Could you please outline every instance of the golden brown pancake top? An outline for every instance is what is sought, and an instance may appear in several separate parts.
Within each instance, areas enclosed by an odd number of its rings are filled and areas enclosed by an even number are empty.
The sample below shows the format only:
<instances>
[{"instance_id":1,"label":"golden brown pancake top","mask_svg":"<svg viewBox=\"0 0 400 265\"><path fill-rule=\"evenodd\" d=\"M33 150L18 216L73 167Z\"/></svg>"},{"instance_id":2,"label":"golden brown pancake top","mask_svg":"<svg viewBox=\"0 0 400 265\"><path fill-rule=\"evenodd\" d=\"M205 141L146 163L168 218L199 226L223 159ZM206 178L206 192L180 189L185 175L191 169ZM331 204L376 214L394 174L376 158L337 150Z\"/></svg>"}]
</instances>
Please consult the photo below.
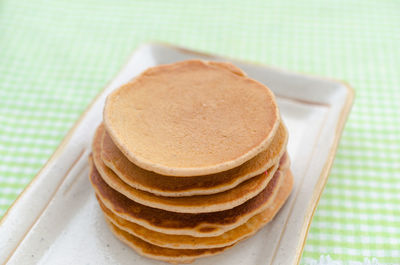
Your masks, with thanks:
<instances>
[{"instance_id":1,"label":"golden brown pancake top","mask_svg":"<svg viewBox=\"0 0 400 265\"><path fill-rule=\"evenodd\" d=\"M161 174L175 176L195 176L221 172L238 166L257 155L269 145L278 127L280 117L273 93L264 85L245 76L232 65L210 63L198 60L191 60L149 68L131 82L121 87L108 96L104 111L104 121L106 128L114 142L130 161L143 168Z\"/></svg>"}]
</instances>

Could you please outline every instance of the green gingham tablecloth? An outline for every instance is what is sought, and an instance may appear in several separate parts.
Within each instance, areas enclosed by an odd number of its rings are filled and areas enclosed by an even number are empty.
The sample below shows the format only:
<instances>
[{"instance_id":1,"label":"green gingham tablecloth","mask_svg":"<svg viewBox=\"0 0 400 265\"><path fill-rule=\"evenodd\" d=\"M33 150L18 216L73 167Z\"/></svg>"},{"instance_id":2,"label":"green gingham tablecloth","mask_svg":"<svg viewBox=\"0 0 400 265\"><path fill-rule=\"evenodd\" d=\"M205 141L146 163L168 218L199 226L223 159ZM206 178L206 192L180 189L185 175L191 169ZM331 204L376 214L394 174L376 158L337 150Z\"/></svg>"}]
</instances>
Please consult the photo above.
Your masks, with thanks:
<instances>
[{"instance_id":1,"label":"green gingham tablecloth","mask_svg":"<svg viewBox=\"0 0 400 265\"><path fill-rule=\"evenodd\" d=\"M400 264L400 1L219 1L139 1L77 0L43 1L1 0L0 5L0 217L4 213L50 156L68 131L93 98L116 73L133 49L143 42L160 41L240 59L254 61L287 69L346 80L355 88L357 96L342 139L332 172L314 217L302 258L302 264Z\"/></svg>"}]
</instances>

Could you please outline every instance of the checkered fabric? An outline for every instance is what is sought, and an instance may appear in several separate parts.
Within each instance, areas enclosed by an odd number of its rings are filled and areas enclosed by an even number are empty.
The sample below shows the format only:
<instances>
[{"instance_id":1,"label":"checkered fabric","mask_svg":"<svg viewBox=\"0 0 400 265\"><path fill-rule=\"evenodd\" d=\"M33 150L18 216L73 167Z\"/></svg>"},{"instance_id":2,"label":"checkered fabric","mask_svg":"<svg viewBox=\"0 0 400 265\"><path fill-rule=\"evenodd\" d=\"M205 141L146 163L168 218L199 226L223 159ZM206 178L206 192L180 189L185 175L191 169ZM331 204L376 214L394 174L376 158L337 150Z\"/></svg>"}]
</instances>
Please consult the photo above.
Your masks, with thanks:
<instances>
[{"instance_id":1,"label":"checkered fabric","mask_svg":"<svg viewBox=\"0 0 400 265\"><path fill-rule=\"evenodd\" d=\"M376 263L383 264L400 264L400 42L400 1L311 0L289 1L208 1L68 0L51 1L43 0L2 0L0 4L0 217L4 213L50 156L68 131L93 98L116 73L133 49L143 42L162 41L198 50L298 71L346 80L355 88L357 96L353 110L347 123L333 169L312 223L302 259L302 264L327 264L331 261Z\"/></svg>"}]
</instances>

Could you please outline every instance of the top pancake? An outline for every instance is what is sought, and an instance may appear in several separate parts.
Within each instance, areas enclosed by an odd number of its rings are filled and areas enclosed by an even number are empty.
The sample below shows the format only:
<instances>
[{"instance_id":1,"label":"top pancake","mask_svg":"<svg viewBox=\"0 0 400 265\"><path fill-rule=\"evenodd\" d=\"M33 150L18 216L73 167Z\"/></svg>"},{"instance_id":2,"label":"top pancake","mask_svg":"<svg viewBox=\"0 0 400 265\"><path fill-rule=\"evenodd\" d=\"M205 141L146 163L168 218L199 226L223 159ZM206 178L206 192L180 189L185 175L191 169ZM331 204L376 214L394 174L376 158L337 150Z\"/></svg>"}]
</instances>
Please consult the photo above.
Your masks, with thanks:
<instances>
[{"instance_id":1,"label":"top pancake","mask_svg":"<svg viewBox=\"0 0 400 265\"><path fill-rule=\"evenodd\" d=\"M235 66L225 63L213 63L196 60L191 60L168 65L164 65L148 69L132 81L116 90L108 97L104 111L104 124L113 141L129 160L140 167L160 174L172 176L195 176L216 173L231 169L242 164L268 147L278 127L280 119L274 96L268 88L260 83L247 77Z\"/></svg>"}]
</instances>

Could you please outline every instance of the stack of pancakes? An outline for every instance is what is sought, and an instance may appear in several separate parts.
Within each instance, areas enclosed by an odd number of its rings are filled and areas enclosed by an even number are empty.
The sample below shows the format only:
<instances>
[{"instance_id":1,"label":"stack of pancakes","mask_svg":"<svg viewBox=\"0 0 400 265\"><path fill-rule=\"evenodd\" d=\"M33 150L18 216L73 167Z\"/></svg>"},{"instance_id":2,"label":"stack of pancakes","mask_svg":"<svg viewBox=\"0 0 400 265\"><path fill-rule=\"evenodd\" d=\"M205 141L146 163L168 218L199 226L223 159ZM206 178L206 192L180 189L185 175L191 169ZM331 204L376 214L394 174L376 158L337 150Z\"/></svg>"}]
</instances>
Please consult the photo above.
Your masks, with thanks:
<instances>
[{"instance_id":1,"label":"stack of pancakes","mask_svg":"<svg viewBox=\"0 0 400 265\"><path fill-rule=\"evenodd\" d=\"M286 149L288 133L281 119L274 95L266 86L247 77L240 69L229 63L210 62L192 60L148 69L132 81L116 90L108 97L104 111L104 121L98 128L94 137L92 150L90 179L100 206L113 233L122 241L144 256L173 263L188 263L196 258L219 253L253 234L270 221L284 204L292 189L293 181L289 166L290 162Z\"/></svg>"}]
</instances>

